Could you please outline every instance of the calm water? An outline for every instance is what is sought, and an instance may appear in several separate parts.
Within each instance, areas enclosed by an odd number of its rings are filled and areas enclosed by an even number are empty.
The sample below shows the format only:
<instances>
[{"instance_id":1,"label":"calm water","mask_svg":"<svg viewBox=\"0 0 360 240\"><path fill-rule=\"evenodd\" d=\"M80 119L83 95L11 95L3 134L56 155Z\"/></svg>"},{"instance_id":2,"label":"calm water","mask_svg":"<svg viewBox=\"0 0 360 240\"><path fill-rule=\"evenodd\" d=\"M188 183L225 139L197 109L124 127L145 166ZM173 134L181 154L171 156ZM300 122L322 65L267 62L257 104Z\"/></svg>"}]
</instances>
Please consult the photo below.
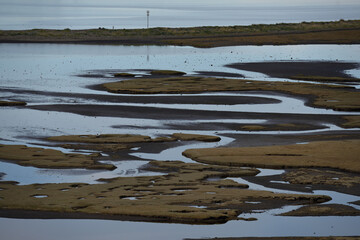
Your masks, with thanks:
<instances>
[{"instance_id":1,"label":"calm water","mask_svg":"<svg viewBox=\"0 0 360 240\"><path fill-rule=\"evenodd\" d=\"M126 46L94 45L60 44L0 44L0 77L1 87L19 87L27 89L62 92L94 93L93 89L89 91L85 86L93 84L99 84L100 79L82 78L76 77L77 74L86 74L95 70L108 69L109 72L126 71L133 69L143 70L150 69L169 69L183 71L190 74L199 71L217 71L243 74L247 79L262 80L274 80L265 75L258 73L238 70L224 67L225 64L245 62L280 61L340 61L360 63L360 45L302 45L280 46L247 46L225 47L206 49L201 49L190 47L168 46ZM360 69L351 71L352 76L360 77ZM145 73L140 71L139 75Z\"/></svg>"},{"instance_id":2,"label":"calm water","mask_svg":"<svg viewBox=\"0 0 360 240\"><path fill-rule=\"evenodd\" d=\"M167 240L171 239L178 240L186 238L227 237L236 237L243 236L247 237L254 236L260 237L277 236L352 236L360 234L358 226L359 217L275 217L268 214L263 214L264 216L257 221L250 222L240 221L232 221L226 224L209 226L205 225L191 226L193 225L169 224L142 223L111 221L93 220L38 220L8 219L0 218L0 224L1 236L16 240L20 239L35 240L44 239L61 240L65 239L70 240L113 240L117 239L136 240L150 239ZM13 230L18 228L22 230Z\"/></svg>"},{"instance_id":3,"label":"calm water","mask_svg":"<svg viewBox=\"0 0 360 240\"><path fill-rule=\"evenodd\" d=\"M296 22L309 21L330 21L342 19L359 19L360 7L360 0L294 0L290 1L282 0L267 1L263 0L193 0L171 1L156 0L152 1L144 0L121 1L115 0L81 0L77 1L67 0L58 1L54 0L0 0L0 29L26 29L41 28L62 29L66 28L77 29L83 29L103 27L108 28L146 28L146 11L150 10L150 27L168 27L226 25L245 25L263 23Z\"/></svg>"}]
</instances>

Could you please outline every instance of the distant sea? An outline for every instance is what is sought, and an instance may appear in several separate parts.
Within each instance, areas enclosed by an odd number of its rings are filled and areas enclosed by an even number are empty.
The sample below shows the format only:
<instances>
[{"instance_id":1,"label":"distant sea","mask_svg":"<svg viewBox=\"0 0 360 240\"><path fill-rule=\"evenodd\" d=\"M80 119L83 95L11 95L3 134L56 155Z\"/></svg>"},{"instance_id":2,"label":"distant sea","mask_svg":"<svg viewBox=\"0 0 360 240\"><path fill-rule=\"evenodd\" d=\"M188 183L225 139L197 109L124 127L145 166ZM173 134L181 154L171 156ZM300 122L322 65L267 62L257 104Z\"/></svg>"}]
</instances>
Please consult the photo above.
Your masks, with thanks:
<instances>
[{"instance_id":1,"label":"distant sea","mask_svg":"<svg viewBox=\"0 0 360 240\"><path fill-rule=\"evenodd\" d=\"M202 26L218 26L264 24L287 22L318 21L332 21L342 19L360 19L360 0L184 0L180 1L174 0L58 0L0 0L0 30L41 28L50 29L86 29L103 27L119 29L126 28L145 28L147 24L146 10L150 12L149 21L150 27L179 27Z\"/></svg>"}]
</instances>

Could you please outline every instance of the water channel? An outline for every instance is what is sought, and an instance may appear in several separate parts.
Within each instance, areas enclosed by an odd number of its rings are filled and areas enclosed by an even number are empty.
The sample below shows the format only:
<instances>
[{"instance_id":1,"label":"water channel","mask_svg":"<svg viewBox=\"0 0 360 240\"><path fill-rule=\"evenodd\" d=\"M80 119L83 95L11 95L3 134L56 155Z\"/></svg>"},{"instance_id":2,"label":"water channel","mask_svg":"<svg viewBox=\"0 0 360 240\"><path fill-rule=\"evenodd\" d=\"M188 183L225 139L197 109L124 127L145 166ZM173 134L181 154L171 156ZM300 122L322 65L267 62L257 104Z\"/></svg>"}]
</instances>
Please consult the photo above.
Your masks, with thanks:
<instances>
[{"instance_id":1,"label":"water channel","mask_svg":"<svg viewBox=\"0 0 360 240\"><path fill-rule=\"evenodd\" d=\"M117 169L112 172L76 169L70 170L54 170L20 166L6 162L0 162L0 172L5 173L2 180L14 180L22 184L57 182L82 182L101 184L95 180L101 178L153 175L160 174L141 170L141 166L152 160L177 160L193 162L180 154L186 149L225 146L232 143L235 139L233 135L240 137L251 134L277 136L318 133L359 131L359 129L344 129L332 122L331 116L357 114L314 108L304 105L304 99L288 95L276 95L265 93L212 93L175 95L186 98L223 96L238 99L243 97L269 99L273 103L251 104L196 104L180 103L176 104L135 102L125 100L121 102L111 101L96 96L116 97L128 95L116 95L87 87L115 80L110 75L116 72L133 72L141 76L149 74L149 69L164 69L184 71L190 75L196 75L198 71L207 71L243 74L248 80L292 81L288 79L275 79L262 74L228 68L223 65L240 62L299 61L332 61L360 63L360 45L320 45L224 47L211 49L198 49L190 47L158 46L113 46L42 44L0 44L0 99L27 101L28 107L4 107L0 109L0 144L20 144L58 149L65 152L69 150L50 145L42 138L55 135L74 134L123 133L148 135L152 137L170 135L175 132L206 134L220 136L222 140L217 143L207 143L191 142L155 153L134 149L130 155L142 160L116 161ZM155 239L173 239L213 237L268 236L306 236L359 235L359 217L282 217L275 214L292 210L294 206L250 214L259 220L254 222L234 221L219 225L202 226L101 220L48 220L0 218L0 234L10 239L39 239L50 236L55 239L144 239L150 235ZM190 124L250 124L265 123L272 120L262 115L258 117L240 116L218 118L201 116L195 119L185 117L181 119L151 117L145 114L141 117L125 116L97 116L71 112L38 110L34 108L42 105L54 106L59 104L76 105L125 106L133 108L140 107L155 109L169 109L246 114L293 114L315 116L329 116L328 122L318 120L315 129L294 131L270 131L252 132L229 129L187 129ZM353 206L349 201L358 201L359 197L328 191L315 191L314 194L323 194L331 196L335 202ZM253 189L280 191L251 183L239 178L239 181L247 184ZM353 77L360 77L360 68L348 70ZM83 74L106 73L103 77L84 77ZM262 174L278 174L277 171L262 169ZM151 96L152 98L176 96L163 94ZM13 231L20 227L22 231Z\"/></svg>"}]
</instances>

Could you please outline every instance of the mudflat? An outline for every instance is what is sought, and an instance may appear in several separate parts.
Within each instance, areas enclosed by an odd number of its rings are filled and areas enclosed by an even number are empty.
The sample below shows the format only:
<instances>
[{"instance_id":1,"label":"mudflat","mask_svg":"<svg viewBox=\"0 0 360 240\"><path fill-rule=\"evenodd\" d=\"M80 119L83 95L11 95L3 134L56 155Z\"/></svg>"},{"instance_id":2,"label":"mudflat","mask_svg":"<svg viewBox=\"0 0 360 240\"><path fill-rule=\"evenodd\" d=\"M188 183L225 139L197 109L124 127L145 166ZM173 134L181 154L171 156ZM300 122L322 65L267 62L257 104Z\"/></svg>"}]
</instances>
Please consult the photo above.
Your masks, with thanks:
<instances>
[{"instance_id":1,"label":"mudflat","mask_svg":"<svg viewBox=\"0 0 360 240\"><path fill-rule=\"evenodd\" d=\"M163 108L139 105L149 103L221 105L254 104L276 104L281 102L272 96L289 96L304 100L309 105L341 111L359 111L359 92L354 87L307 83L283 83L210 77L188 76L182 72L171 70L162 70L158 72L152 71L151 76L136 78L126 73L107 75L111 82L97 87L97 90L109 91L116 94L81 94L32 91L35 95L80 98L103 101L111 104L79 104L75 101L70 104L34 104L17 108L45 111L69 112L84 116L119 117L139 119L170 120L161 126L151 126L154 131L166 129L171 134L155 133L155 137L127 134L90 134L49 136L40 139L50 145L75 150L95 150L100 152L94 155L76 154L65 154L60 151L42 155L45 149L16 145L0 145L0 159L27 165L35 162L52 160L51 155L57 155L52 163L32 164L37 167L58 168L55 164L72 163L71 158L84 158L87 162L81 165L68 165L67 168L92 168L105 166L100 160L120 161L124 159L150 161L141 153L158 153L171 147L184 146L186 141L216 142L232 137L232 142L216 148L188 149L183 154L199 163L186 163L178 161L151 161L139 170L155 172L157 176L119 177L108 179L98 179L99 184L71 183L18 185L13 182L0 181L0 216L13 217L25 217L29 214L42 218L87 218L194 224L218 224L233 220L255 221L255 218L242 218L240 214L292 205L304 206L294 212L288 212L286 216L352 216L360 214L358 210L341 204L321 204L330 201L331 197L324 195L310 195L312 189L331 190L358 196L359 184L359 129L338 129L342 126L349 128L359 128L359 116L346 116L346 114L292 114L284 112L270 113ZM310 63L314 76L344 77L344 71L356 67L350 63L321 66L320 62ZM301 190L302 194L285 194L248 189L248 185L228 178L239 178L255 182L278 189ZM227 92L236 93L267 93L267 97L210 96L190 95L194 93ZM258 176L260 167L286 170L279 176L267 176L267 184L264 177ZM309 69L305 63L295 63L306 69L299 72L289 71L284 77L302 74ZM119 124L110 127L123 133L129 127ZM193 134L191 130L198 133L202 130L213 131L216 135ZM145 125L133 126L140 132L149 128ZM241 123L241 120L261 120L260 123ZM8 156L8 147L15 156ZM159 92L169 94L164 96L157 96ZM277 131L290 134L270 133ZM108 171L115 166L109 164ZM15 93L22 90L10 89ZM318 82L325 81L319 77ZM182 134L179 129L187 131ZM331 70L325 71L330 66Z\"/></svg>"},{"instance_id":2,"label":"mudflat","mask_svg":"<svg viewBox=\"0 0 360 240\"><path fill-rule=\"evenodd\" d=\"M263 73L272 77L283 78L291 78L301 80L316 80L316 76L324 81L325 80L341 81L345 79L349 81L356 81L356 78L350 78L348 74L345 73L346 70L356 69L359 65L357 63L345 62L321 61L274 61L272 62L264 62L242 63L237 63L226 65L229 67L241 70L251 71Z\"/></svg>"}]
</instances>

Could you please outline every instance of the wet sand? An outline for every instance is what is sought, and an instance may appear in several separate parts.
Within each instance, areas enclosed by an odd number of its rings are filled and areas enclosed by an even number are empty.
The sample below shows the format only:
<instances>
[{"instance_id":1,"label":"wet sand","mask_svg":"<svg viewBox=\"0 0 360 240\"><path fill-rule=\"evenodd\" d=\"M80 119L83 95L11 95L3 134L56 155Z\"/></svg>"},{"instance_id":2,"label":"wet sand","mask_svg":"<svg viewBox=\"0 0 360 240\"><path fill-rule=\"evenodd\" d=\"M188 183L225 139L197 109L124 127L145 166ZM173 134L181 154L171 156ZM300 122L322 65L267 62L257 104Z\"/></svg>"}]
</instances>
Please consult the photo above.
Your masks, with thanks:
<instances>
[{"instance_id":1,"label":"wet sand","mask_svg":"<svg viewBox=\"0 0 360 240\"><path fill-rule=\"evenodd\" d=\"M343 121L339 116L329 115L318 115L318 116L302 114L270 113L235 112L225 111L213 112L215 111L197 110L173 109L168 109L153 107L106 105L86 105L88 104L70 105L57 104L53 105L45 105L29 106L29 108L38 110L49 111L68 112L88 116L99 116L137 118L141 118L145 117L151 119L185 120L200 119L218 119L220 116L229 119L233 118L242 119L264 119L271 118L269 119L279 120L283 119L284 122L297 119L302 118L310 123L327 119L332 119L336 122L339 123Z\"/></svg>"},{"instance_id":2,"label":"wet sand","mask_svg":"<svg viewBox=\"0 0 360 240\"><path fill-rule=\"evenodd\" d=\"M314 76L337 77L343 77L352 78L344 71L354 69L359 67L358 63L342 62L323 62L325 61L317 62L294 61L288 62L285 61L281 62L268 62L246 63L238 63L226 65L229 67L241 70L252 71L259 72L268 75L272 77L283 78L288 78L294 76Z\"/></svg>"},{"instance_id":3,"label":"wet sand","mask_svg":"<svg viewBox=\"0 0 360 240\"><path fill-rule=\"evenodd\" d=\"M30 94L39 96L43 96L58 97L80 99L75 101L81 102L81 99L92 100L99 103L103 102L112 103L156 103L179 104L212 104L225 105L248 104L264 104L279 103L280 101L270 97L268 98L260 97L252 96L254 97L246 96L228 96L224 95L214 96L202 96L197 95L193 96L189 95L178 95L170 96L172 95L162 96L143 96L123 95L115 96L117 95L95 94L65 93L55 92L38 91L11 89L0 89L0 92L9 92L23 94ZM90 89L95 89L100 90L104 88L97 86L89 86Z\"/></svg>"}]
</instances>

